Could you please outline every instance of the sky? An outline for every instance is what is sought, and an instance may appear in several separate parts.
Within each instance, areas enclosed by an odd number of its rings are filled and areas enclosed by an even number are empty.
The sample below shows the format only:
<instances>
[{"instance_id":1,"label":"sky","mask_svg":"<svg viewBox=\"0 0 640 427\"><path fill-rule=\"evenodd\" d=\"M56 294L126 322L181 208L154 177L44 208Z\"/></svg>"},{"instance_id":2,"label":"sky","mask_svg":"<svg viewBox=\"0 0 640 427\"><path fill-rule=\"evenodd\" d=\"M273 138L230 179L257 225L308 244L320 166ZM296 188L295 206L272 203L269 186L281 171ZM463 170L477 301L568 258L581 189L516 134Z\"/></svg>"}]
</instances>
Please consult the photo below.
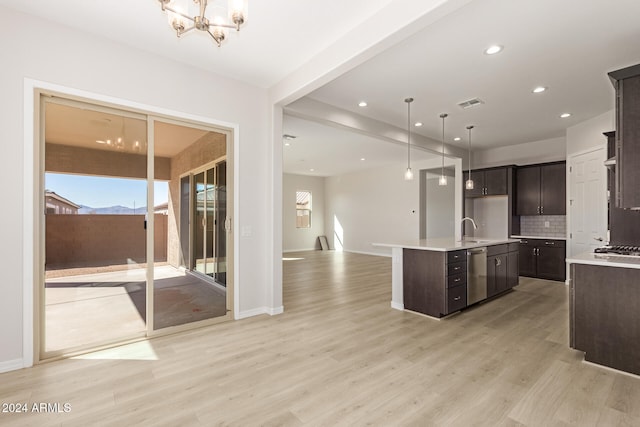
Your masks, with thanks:
<instances>
[{"instance_id":1,"label":"sky","mask_svg":"<svg viewBox=\"0 0 640 427\"><path fill-rule=\"evenodd\" d=\"M123 206L131 208L147 206L146 180L76 175L51 173L45 173L45 188L77 204L96 208L116 206ZM164 181L156 181L154 187L154 206L168 202L168 183Z\"/></svg>"}]
</instances>

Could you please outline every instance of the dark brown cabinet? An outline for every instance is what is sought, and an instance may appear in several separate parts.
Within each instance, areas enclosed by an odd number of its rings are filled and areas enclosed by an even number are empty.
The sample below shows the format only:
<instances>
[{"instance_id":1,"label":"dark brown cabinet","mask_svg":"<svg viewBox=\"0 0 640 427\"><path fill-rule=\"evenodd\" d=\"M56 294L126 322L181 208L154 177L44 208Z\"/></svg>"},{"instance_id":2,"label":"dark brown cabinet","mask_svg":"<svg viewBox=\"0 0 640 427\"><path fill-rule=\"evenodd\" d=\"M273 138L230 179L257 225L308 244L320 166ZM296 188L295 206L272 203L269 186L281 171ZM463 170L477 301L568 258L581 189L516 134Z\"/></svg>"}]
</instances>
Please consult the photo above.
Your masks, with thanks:
<instances>
[{"instance_id":1,"label":"dark brown cabinet","mask_svg":"<svg viewBox=\"0 0 640 427\"><path fill-rule=\"evenodd\" d=\"M504 167L500 167L498 168L494 168L475 170L471 170L471 177L474 182L474 189L469 190L465 188L465 197L478 197L500 195L508 195L508 168ZM469 173L464 171L464 178L465 184L468 179Z\"/></svg>"},{"instance_id":2,"label":"dark brown cabinet","mask_svg":"<svg viewBox=\"0 0 640 427\"><path fill-rule=\"evenodd\" d=\"M466 250L450 251L451 252L403 249L403 290L404 308L438 318L456 312L467 306L467 259Z\"/></svg>"},{"instance_id":3,"label":"dark brown cabinet","mask_svg":"<svg viewBox=\"0 0 640 427\"><path fill-rule=\"evenodd\" d=\"M616 147L615 202L615 206L621 208L629 208L640 207L640 188L637 184L640 180L640 138L640 64L608 73L614 85L616 93Z\"/></svg>"},{"instance_id":4,"label":"dark brown cabinet","mask_svg":"<svg viewBox=\"0 0 640 427\"><path fill-rule=\"evenodd\" d=\"M640 285L640 270L633 268L607 267L591 265L572 264L571 269L570 294L570 346L585 353L585 360L635 374L640 376Z\"/></svg>"},{"instance_id":5,"label":"dark brown cabinet","mask_svg":"<svg viewBox=\"0 0 640 427\"><path fill-rule=\"evenodd\" d=\"M512 243L510 244L495 245L487 247L487 297L491 297L510 289L518 284L519 272L518 256L519 248L519 243Z\"/></svg>"},{"instance_id":6,"label":"dark brown cabinet","mask_svg":"<svg viewBox=\"0 0 640 427\"><path fill-rule=\"evenodd\" d=\"M566 162L558 162L547 164L519 167L516 172L516 215L566 215Z\"/></svg>"},{"instance_id":7,"label":"dark brown cabinet","mask_svg":"<svg viewBox=\"0 0 640 427\"><path fill-rule=\"evenodd\" d=\"M520 243L519 264L519 274L523 276L532 277L550 280L564 281L566 277L565 257L566 255L566 244L564 240L542 239L522 239Z\"/></svg>"}]
</instances>

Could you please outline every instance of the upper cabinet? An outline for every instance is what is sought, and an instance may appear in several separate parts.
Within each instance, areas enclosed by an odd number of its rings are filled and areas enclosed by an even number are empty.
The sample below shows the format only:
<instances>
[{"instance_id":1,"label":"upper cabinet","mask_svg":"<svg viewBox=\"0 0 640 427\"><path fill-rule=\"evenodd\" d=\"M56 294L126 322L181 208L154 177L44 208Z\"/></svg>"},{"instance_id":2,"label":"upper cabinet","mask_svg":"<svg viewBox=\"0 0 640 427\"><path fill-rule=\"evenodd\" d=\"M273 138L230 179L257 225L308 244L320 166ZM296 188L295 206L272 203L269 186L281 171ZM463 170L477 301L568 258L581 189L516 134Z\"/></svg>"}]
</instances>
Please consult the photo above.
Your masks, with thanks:
<instances>
[{"instance_id":1,"label":"upper cabinet","mask_svg":"<svg viewBox=\"0 0 640 427\"><path fill-rule=\"evenodd\" d=\"M471 177L474 182L474 189L469 190L465 188L464 193L466 197L477 197L501 195L508 195L508 167L498 167L500 168L495 168L472 170ZM464 182L468 181L468 172L464 172Z\"/></svg>"},{"instance_id":2,"label":"upper cabinet","mask_svg":"<svg viewBox=\"0 0 640 427\"><path fill-rule=\"evenodd\" d=\"M616 162L615 185L615 206L623 208L640 208L640 188L637 184L640 180L640 121L640 64L609 73L611 79L614 85L616 93Z\"/></svg>"},{"instance_id":3,"label":"upper cabinet","mask_svg":"<svg viewBox=\"0 0 640 427\"><path fill-rule=\"evenodd\" d=\"M516 215L566 215L566 166L565 162L556 162L544 164L519 167L516 171Z\"/></svg>"}]
</instances>

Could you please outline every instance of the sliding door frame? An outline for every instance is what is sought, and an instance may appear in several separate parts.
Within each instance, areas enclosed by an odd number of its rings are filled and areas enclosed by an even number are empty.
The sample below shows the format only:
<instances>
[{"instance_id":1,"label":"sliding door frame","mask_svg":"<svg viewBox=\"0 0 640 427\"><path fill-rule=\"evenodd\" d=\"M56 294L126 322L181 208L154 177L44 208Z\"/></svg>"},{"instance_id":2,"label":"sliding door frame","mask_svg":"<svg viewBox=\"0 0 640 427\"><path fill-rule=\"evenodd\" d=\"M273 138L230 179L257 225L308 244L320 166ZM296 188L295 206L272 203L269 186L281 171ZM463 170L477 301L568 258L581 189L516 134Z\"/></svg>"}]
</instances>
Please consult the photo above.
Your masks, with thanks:
<instances>
[{"instance_id":1,"label":"sliding door frame","mask_svg":"<svg viewBox=\"0 0 640 427\"><path fill-rule=\"evenodd\" d=\"M62 354L58 357L68 357L78 354L157 336L165 335L233 319L239 308L239 302L235 297L238 273L238 236L234 219L239 205L239 197L235 187L239 181L238 169L239 125L157 107L41 81L24 78L24 105L23 116L24 122L23 167L23 210L25 214L22 228L23 242L23 322L22 329L23 343L22 366L29 367L42 361L40 339L43 329L44 316L42 312L44 275L44 181L44 124L43 98L58 97L64 99L147 116L147 126L151 127L156 120L225 133L227 150L227 189L228 199L233 201L227 205L229 222L228 241L228 263L233 267L228 271L227 302L227 314L221 317L153 331L153 311L147 311L147 332L145 337L74 352ZM147 201L153 201L154 164L153 139L153 128L148 136L150 146L147 153ZM147 296L151 292L149 270L153 268L153 234L154 220L153 215L148 215L147 240ZM154 299L147 298L147 309ZM48 357L47 361L56 359Z\"/></svg>"}]
</instances>

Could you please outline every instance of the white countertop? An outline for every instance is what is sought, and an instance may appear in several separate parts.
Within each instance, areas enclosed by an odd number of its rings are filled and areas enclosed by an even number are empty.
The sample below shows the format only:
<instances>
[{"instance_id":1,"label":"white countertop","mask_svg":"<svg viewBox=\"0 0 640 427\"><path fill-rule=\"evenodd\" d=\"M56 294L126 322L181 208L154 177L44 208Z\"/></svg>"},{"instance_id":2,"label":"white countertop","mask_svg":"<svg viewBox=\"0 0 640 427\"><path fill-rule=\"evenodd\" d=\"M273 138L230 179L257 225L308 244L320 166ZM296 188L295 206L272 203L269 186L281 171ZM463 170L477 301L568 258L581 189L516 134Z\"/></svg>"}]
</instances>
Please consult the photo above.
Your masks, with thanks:
<instances>
[{"instance_id":1,"label":"white countertop","mask_svg":"<svg viewBox=\"0 0 640 427\"><path fill-rule=\"evenodd\" d=\"M373 246L424 250L439 251L450 251L501 244L519 242L519 239L500 238L502 239L480 238L472 238L462 241L458 241L454 238L435 238L433 239L423 239L403 242L383 243L372 243Z\"/></svg>"},{"instance_id":2,"label":"white countertop","mask_svg":"<svg viewBox=\"0 0 640 427\"><path fill-rule=\"evenodd\" d=\"M566 242L567 238L566 237L548 236L542 236L522 235L512 235L511 238L518 239L523 239L521 238L528 239L535 239L560 240L565 240Z\"/></svg>"},{"instance_id":3,"label":"white countertop","mask_svg":"<svg viewBox=\"0 0 640 427\"><path fill-rule=\"evenodd\" d=\"M629 268L640 269L640 257L619 255L615 254L598 254L589 252L585 252L566 259L567 263L583 264L592 265L611 267Z\"/></svg>"}]
</instances>

